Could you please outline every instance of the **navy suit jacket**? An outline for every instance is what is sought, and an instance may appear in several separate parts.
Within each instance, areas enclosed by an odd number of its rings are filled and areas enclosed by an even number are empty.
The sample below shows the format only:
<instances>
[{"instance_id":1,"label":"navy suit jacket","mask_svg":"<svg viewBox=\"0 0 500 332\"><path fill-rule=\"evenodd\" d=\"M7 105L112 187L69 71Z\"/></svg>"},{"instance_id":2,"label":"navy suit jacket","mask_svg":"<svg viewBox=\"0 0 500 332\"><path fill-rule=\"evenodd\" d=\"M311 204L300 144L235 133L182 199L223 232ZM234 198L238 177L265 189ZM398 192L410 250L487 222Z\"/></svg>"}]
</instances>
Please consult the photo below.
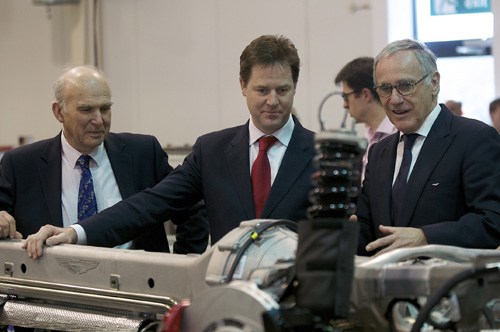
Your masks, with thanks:
<instances>
[{"instance_id":1,"label":"navy suit jacket","mask_svg":"<svg viewBox=\"0 0 500 332\"><path fill-rule=\"evenodd\" d=\"M453 115L446 106L441 105L441 111L425 140L408 182L406 195L403 203L401 219L403 227L421 228L425 234L429 244L451 245L469 248L497 248L500 244L500 137L495 129L479 121ZM365 180L359 197L357 214L361 229L358 250L358 254L368 254L363 248L370 242L384 235L378 230L379 225L391 226L391 194L397 147L399 136L399 132L377 143L370 149Z\"/></svg>"},{"instance_id":2,"label":"navy suit jacket","mask_svg":"<svg viewBox=\"0 0 500 332\"><path fill-rule=\"evenodd\" d=\"M16 220L16 228L24 237L37 232L42 225L49 224L62 227L61 186L61 133L53 138L37 142L6 152L0 163L0 209L9 212ZM173 170L168 163L168 156L162 149L158 141L153 136L124 133L120 134L110 133L104 143L121 195L123 199L157 184ZM176 219L181 239L174 244L175 251L180 253L195 252L204 252L208 242L208 223L206 219L206 211L201 203ZM133 236L133 249L168 252L169 248L163 223L159 223L148 228L139 236ZM113 246L121 243L111 245L103 243L102 246Z\"/></svg>"},{"instance_id":3,"label":"navy suit jacket","mask_svg":"<svg viewBox=\"0 0 500 332\"><path fill-rule=\"evenodd\" d=\"M108 242L115 243L123 242L139 229L145 226L173 216L181 211L188 205L203 199L207 207L212 244L245 220L255 219L250 172L248 122L244 125L200 136L193 147L193 152L185 159L184 163L152 189L148 189L80 223L87 233L88 244L97 245ZM302 127L294 117L295 128L260 218L285 219L296 221L305 219L306 208L310 206L307 193L312 189L311 176L315 169L312 163L314 154L314 133ZM106 229L101 228L98 224L105 224Z\"/></svg>"}]
</instances>

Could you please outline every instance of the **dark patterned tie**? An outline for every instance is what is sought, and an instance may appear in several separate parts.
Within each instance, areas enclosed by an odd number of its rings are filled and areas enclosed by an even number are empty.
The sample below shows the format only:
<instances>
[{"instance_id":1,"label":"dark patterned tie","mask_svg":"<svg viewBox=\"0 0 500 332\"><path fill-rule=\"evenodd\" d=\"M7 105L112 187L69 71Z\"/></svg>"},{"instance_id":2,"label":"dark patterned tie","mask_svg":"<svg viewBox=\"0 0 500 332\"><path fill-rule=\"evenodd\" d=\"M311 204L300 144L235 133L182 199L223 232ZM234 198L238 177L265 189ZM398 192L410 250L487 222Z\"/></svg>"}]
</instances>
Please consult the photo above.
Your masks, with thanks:
<instances>
[{"instance_id":1,"label":"dark patterned tie","mask_svg":"<svg viewBox=\"0 0 500 332\"><path fill-rule=\"evenodd\" d=\"M411 163L412 159L412 155L411 150L414 143L419 134L404 134L402 137L404 144L404 148L403 157L400 169L392 189L392 204L393 226L400 226L400 221L402 206L405 195L408 176Z\"/></svg>"},{"instance_id":2,"label":"dark patterned tie","mask_svg":"<svg viewBox=\"0 0 500 332\"><path fill-rule=\"evenodd\" d=\"M271 187L271 173L270 164L267 155L268 150L277 140L277 138L273 136L268 136L259 138L259 153L252 167L251 176L252 185L256 218L259 218L264 206Z\"/></svg>"},{"instance_id":3,"label":"dark patterned tie","mask_svg":"<svg viewBox=\"0 0 500 332\"><path fill-rule=\"evenodd\" d=\"M92 158L88 155L82 155L77 161L82 171L79 189L78 202L78 221L80 221L91 216L92 216L98 212L93 183L92 176L89 167L89 163Z\"/></svg>"}]
</instances>

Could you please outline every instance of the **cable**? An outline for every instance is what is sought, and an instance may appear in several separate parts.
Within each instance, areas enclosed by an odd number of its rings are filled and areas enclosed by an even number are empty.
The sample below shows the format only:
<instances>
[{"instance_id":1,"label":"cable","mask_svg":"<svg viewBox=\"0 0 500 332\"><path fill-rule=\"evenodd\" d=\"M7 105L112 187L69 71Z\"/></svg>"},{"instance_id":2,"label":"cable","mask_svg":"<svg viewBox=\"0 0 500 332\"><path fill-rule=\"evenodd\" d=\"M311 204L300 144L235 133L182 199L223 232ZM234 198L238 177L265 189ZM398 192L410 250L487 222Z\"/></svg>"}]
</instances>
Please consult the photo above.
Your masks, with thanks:
<instances>
[{"instance_id":1,"label":"cable","mask_svg":"<svg viewBox=\"0 0 500 332\"><path fill-rule=\"evenodd\" d=\"M232 279L238 265L243 255L251 244L257 240L260 236L263 233L271 228L282 225L287 226L296 232L297 227L297 223L287 220L276 220L278 221L271 222L266 224L262 227L256 231L252 232L246 242L241 246L240 250L237 254L227 275L225 283L229 283Z\"/></svg>"},{"instance_id":2,"label":"cable","mask_svg":"<svg viewBox=\"0 0 500 332\"><path fill-rule=\"evenodd\" d=\"M320 130L322 131L326 130L324 128L324 122L322 119L322 114L321 116L322 110L322 109L326 101L331 97L335 95L342 95L342 93L341 92L333 91L335 92L331 92L324 97L320 104L318 111L318 119L320 126ZM341 126L342 129L343 127L344 129L348 111L347 109Z\"/></svg>"},{"instance_id":3,"label":"cable","mask_svg":"<svg viewBox=\"0 0 500 332\"><path fill-rule=\"evenodd\" d=\"M445 296L456 286L461 282L471 278L476 277L483 275L488 274L498 273L499 269L498 265L493 267L487 267L475 268L463 271L459 273L446 282L427 302L418 315L416 321L411 330L411 332L419 332L421 329L425 321L427 321L433 308L440 302L441 298Z\"/></svg>"},{"instance_id":4,"label":"cable","mask_svg":"<svg viewBox=\"0 0 500 332\"><path fill-rule=\"evenodd\" d=\"M493 314L489 308L485 305L482 310L482 312L489 324L491 329L497 329L497 324L495 318Z\"/></svg>"}]
</instances>

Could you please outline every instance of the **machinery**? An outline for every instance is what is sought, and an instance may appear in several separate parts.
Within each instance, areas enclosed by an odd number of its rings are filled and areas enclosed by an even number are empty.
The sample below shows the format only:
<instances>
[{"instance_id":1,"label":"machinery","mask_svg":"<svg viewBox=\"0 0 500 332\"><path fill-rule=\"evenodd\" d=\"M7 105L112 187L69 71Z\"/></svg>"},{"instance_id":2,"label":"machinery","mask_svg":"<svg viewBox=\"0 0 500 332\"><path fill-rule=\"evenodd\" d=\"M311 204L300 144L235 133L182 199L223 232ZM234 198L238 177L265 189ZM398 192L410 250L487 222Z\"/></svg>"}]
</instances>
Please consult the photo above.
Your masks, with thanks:
<instances>
[{"instance_id":1,"label":"machinery","mask_svg":"<svg viewBox=\"0 0 500 332\"><path fill-rule=\"evenodd\" d=\"M500 251L461 249L453 247L435 246L396 250L374 259L355 257L349 297L338 300L349 309L345 317L339 317L329 305L326 310L309 304L325 302L314 293L311 299L298 291L301 282L295 261L298 237L287 222L256 220L243 223L201 256L188 256L69 245L50 247L39 260L29 259L19 240L0 240L0 259L5 270L0 279L1 309L0 324L67 331L260 332L279 331L410 331L419 314L437 293L439 297L424 330L480 331L485 328L495 328L500 316L500 285L499 275ZM328 290L336 288L327 275L325 280L315 279L326 298L336 294ZM451 281L457 282L441 294L440 290Z\"/></svg>"},{"instance_id":2,"label":"machinery","mask_svg":"<svg viewBox=\"0 0 500 332\"><path fill-rule=\"evenodd\" d=\"M64 331L248 332L379 331L477 331L496 328L500 317L500 250L476 250L442 246L430 246L395 250L373 259L355 256L359 228L347 219L355 210L359 172L356 165L366 148L366 142L344 132L323 132L316 136L317 156L314 161L318 169L311 179L316 187L310 194L311 205L307 220L296 223L284 220L246 220L201 255L181 255L67 245L44 248L44 256L37 260L29 259L20 240L0 240L0 259L4 272L0 279L0 327L17 326Z\"/></svg>"},{"instance_id":3,"label":"machinery","mask_svg":"<svg viewBox=\"0 0 500 332\"><path fill-rule=\"evenodd\" d=\"M236 281L226 285L226 279L231 272L233 279L258 280L262 288L273 287L277 277L284 268L293 264L297 238L296 233L279 224L290 223L277 221L277 226L269 227L269 221L244 222L201 256L180 255L71 245L63 245L46 248L43 256L38 260L29 259L20 240L0 240L0 259L5 270L0 279L1 308L0 325L21 326L66 331L156 331L166 314L185 299L191 299L189 310L184 310L186 327L184 331L205 331L208 326L214 326L215 330L234 325L242 327L242 331L260 331L262 311L277 307L277 303L273 296L258 288L256 282L240 284ZM260 231L259 239L243 252L242 245L256 231ZM238 264L233 264L239 253Z\"/></svg>"}]
</instances>

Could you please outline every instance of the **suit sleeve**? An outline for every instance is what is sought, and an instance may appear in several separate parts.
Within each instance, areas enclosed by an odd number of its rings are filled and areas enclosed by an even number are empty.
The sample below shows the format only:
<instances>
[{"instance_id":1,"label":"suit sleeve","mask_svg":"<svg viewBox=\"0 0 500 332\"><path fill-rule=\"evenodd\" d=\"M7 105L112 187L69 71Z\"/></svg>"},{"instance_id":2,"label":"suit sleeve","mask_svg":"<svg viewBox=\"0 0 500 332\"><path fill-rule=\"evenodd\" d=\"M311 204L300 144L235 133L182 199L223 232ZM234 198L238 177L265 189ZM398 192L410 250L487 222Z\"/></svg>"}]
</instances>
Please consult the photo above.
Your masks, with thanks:
<instances>
[{"instance_id":1,"label":"suit sleeve","mask_svg":"<svg viewBox=\"0 0 500 332\"><path fill-rule=\"evenodd\" d=\"M171 172L159 181L154 187L146 189L122 201L92 217L85 219L79 223L87 233L87 245L111 247L132 240L139 233L146 231L150 226L170 220L179 225L190 222L189 234L194 234L193 242L195 247L199 247L199 233L204 231L208 227L204 224L198 228L196 223L206 223L205 213L198 203L202 200L199 182L202 182L197 173L193 174L192 169L186 169L182 166ZM170 170L168 163L158 161L158 165ZM166 154L158 150L158 156ZM159 170L160 178L163 173Z\"/></svg>"},{"instance_id":2,"label":"suit sleeve","mask_svg":"<svg viewBox=\"0 0 500 332\"><path fill-rule=\"evenodd\" d=\"M15 187L14 172L9 152L6 152L1 159L0 164L0 211L5 211L12 215L13 212L14 201L15 193Z\"/></svg>"},{"instance_id":3,"label":"suit sleeve","mask_svg":"<svg viewBox=\"0 0 500 332\"><path fill-rule=\"evenodd\" d=\"M358 247L357 254L365 256L372 255L374 253L368 253L365 249L366 245L376 239L376 235L370 211L368 194L370 185L369 182L370 163L367 163L365 170L365 176L361 190L359 196L357 200L357 208L356 215L358 219L358 223L360 227L360 232L358 240ZM368 154L368 160L370 160L371 154L375 145L374 143L370 148Z\"/></svg>"},{"instance_id":4,"label":"suit sleeve","mask_svg":"<svg viewBox=\"0 0 500 332\"><path fill-rule=\"evenodd\" d=\"M484 126L468 138L469 144L462 148L466 149L462 163L462 177L461 184L463 192L463 203L466 212L455 221L446 221L424 226L422 228L430 244L453 245L468 248L497 248L500 244L500 140L497 132L493 128Z\"/></svg>"},{"instance_id":5,"label":"suit sleeve","mask_svg":"<svg viewBox=\"0 0 500 332\"><path fill-rule=\"evenodd\" d=\"M198 253L203 253L207 248L209 236L209 231L206 208L202 200L189 208L172 219L172 222L177 225L176 234L176 241L173 246L174 252L179 254ZM153 137L153 142L155 158L155 168L156 172L155 179L155 183L158 183L171 173L173 169L168 161L168 155L161 147L157 139ZM157 228L153 227L147 236L146 240L160 242L155 238L165 236L163 229L160 233ZM147 247L147 243L142 246Z\"/></svg>"}]
</instances>

